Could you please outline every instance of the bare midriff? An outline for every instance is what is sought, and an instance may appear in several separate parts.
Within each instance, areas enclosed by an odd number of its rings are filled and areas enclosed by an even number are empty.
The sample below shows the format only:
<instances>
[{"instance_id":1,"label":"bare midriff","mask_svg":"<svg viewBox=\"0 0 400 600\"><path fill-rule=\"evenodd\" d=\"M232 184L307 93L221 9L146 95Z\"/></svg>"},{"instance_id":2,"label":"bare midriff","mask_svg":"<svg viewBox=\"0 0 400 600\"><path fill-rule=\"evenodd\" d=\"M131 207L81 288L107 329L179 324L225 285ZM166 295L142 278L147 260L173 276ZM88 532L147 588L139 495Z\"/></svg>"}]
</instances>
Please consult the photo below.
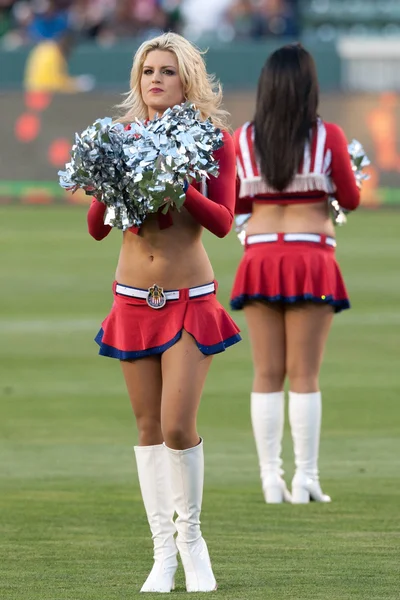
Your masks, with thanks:
<instances>
[{"instance_id":1,"label":"bare midriff","mask_svg":"<svg viewBox=\"0 0 400 600\"><path fill-rule=\"evenodd\" d=\"M323 234L334 237L335 233L334 226L330 217L327 200L321 202L284 204L260 203L254 202L252 216L247 225L247 235L267 233L316 233Z\"/></svg>"},{"instance_id":2,"label":"bare midriff","mask_svg":"<svg viewBox=\"0 0 400 600\"><path fill-rule=\"evenodd\" d=\"M214 278L213 269L201 239L203 229L191 216L186 210L182 208L182 212L173 212L173 226L164 229L160 229L157 215L150 215L142 226L138 235L128 231L124 232L122 245L116 272L116 280L125 285L146 289L155 284L169 290L188 288L212 282Z\"/></svg>"}]
</instances>

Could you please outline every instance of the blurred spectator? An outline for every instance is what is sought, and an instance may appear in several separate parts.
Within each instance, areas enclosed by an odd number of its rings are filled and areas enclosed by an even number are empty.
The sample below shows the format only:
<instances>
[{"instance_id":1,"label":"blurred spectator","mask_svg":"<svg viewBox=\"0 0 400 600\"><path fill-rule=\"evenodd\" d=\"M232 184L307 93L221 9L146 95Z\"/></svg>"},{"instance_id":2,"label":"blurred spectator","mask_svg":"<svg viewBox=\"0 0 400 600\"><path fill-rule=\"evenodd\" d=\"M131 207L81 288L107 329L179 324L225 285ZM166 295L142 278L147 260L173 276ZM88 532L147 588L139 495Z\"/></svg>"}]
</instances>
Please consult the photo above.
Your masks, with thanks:
<instances>
[{"instance_id":1,"label":"blurred spectator","mask_svg":"<svg viewBox=\"0 0 400 600\"><path fill-rule=\"evenodd\" d=\"M95 39L99 37L105 28L108 21L112 19L112 16L116 8L117 0L76 0L71 9L71 18L75 28L81 32L83 37Z\"/></svg>"},{"instance_id":2,"label":"blurred spectator","mask_svg":"<svg viewBox=\"0 0 400 600\"><path fill-rule=\"evenodd\" d=\"M32 15L30 23L28 27L28 35L31 41L38 41L44 39L55 39L68 29L69 13L72 2L60 0L36 0L32 3Z\"/></svg>"},{"instance_id":3,"label":"blurred spectator","mask_svg":"<svg viewBox=\"0 0 400 600\"><path fill-rule=\"evenodd\" d=\"M68 59L75 41L75 37L73 33L67 30L61 33L55 40L45 40L38 43L32 50L28 57L25 69L24 86L27 91L38 91L60 93L70 93L90 91L94 86L94 78L88 75L84 75L76 77L71 77L68 72Z\"/></svg>"},{"instance_id":4,"label":"blurred spectator","mask_svg":"<svg viewBox=\"0 0 400 600\"><path fill-rule=\"evenodd\" d=\"M3 32L3 44L7 47L12 48L22 44L35 42L46 39L55 39L64 31L72 27L80 32L82 39L94 39L101 43L112 43L120 39L134 37L149 37L167 30L180 31L182 23L181 7L183 0L20 0L0 0L0 37Z\"/></svg>"},{"instance_id":5,"label":"blurred spectator","mask_svg":"<svg viewBox=\"0 0 400 600\"><path fill-rule=\"evenodd\" d=\"M0 0L2 2L1 15L2 15L3 27L1 33L2 40L4 45L10 48L16 47L27 41L27 36L26 31L32 19L32 12L30 4L26 2L14 0L9 1L5 0Z\"/></svg>"},{"instance_id":6,"label":"blurred spectator","mask_svg":"<svg viewBox=\"0 0 400 600\"><path fill-rule=\"evenodd\" d=\"M233 5L227 10L225 28L230 26L230 38L245 38L278 37L285 36L296 37L299 32L298 0L234 0Z\"/></svg>"},{"instance_id":7,"label":"blurred spectator","mask_svg":"<svg viewBox=\"0 0 400 600\"><path fill-rule=\"evenodd\" d=\"M125 38L141 36L141 35L148 36L156 35L164 30L166 23L166 16L157 0L116 0L116 5L109 21L105 25L101 35L106 35L114 40Z\"/></svg>"},{"instance_id":8,"label":"blurred spectator","mask_svg":"<svg viewBox=\"0 0 400 600\"><path fill-rule=\"evenodd\" d=\"M172 32L180 33L182 28L183 20L182 8L183 8L183 0L161 0L161 8L165 11L166 17L166 25L165 29Z\"/></svg>"},{"instance_id":9,"label":"blurred spectator","mask_svg":"<svg viewBox=\"0 0 400 600\"><path fill-rule=\"evenodd\" d=\"M12 12L14 0L0 0L0 38L11 28L12 24Z\"/></svg>"},{"instance_id":10,"label":"blurred spectator","mask_svg":"<svg viewBox=\"0 0 400 600\"><path fill-rule=\"evenodd\" d=\"M105 24L100 34L100 38L116 40L135 36L148 38L168 30L179 32L181 24L180 0L116 0L115 9L110 18Z\"/></svg>"}]
</instances>

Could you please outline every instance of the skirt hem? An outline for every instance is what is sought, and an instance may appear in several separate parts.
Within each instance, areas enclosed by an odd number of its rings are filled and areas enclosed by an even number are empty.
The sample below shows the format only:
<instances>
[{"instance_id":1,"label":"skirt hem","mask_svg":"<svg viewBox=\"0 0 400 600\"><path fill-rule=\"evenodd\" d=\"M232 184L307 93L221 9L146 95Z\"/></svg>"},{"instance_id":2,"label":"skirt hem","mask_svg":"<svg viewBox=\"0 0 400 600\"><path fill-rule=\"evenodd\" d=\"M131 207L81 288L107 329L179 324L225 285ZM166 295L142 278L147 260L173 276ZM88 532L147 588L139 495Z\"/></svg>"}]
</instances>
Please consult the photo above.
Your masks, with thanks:
<instances>
[{"instance_id":1,"label":"skirt hem","mask_svg":"<svg viewBox=\"0 0 400 600\"><path fill-rule=\"evenodd\" d=\"M350 308L350 303L348 299L344 299L340 300L336 299L332 296L319 297L312 294L306 294L308 293L296 296L284 296L280 295L270 296L259 294L250 295L244 294L235 297L230 300L230 306L232 310L241 310L247 302L255 300L274 303L280 302L284 304L294 304L298 302L309 301L320 304L328 304L332 306L336 313Z\"/></svg>"},{"instance_id":2,"label":"skirt hem","mask_svg":"<svg viewBox=\"0 0 400 600\"><path fill-rule=\"evenodd\" d=\"M100 346L99 355L122 360L135 360L146 357L161 354L167 350L181 339L183 328L167 342L162 345L146 349L140 350L124 351L102 342L104 331L102 327L95 338L95 342ZM241 340L241 336L236 334L213 345L204 345L198 342L194 336L188 332L194 339L199 350L205 355L212 355L220 353Z\"/></svg>"}]
</instances>

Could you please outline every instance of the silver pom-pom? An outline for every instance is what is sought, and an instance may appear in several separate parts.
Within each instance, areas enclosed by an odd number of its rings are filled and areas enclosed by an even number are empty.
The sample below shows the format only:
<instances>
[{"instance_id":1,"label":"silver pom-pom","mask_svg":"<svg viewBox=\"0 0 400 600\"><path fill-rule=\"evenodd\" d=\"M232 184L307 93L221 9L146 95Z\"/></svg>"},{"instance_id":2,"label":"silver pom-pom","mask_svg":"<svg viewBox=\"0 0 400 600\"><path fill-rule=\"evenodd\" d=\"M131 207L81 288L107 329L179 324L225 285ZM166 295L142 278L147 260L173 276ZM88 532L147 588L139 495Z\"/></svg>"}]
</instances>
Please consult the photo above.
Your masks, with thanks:
<instances>
[{"instance_id":1,"label":"silver pom-pom","mask_svg":"<svg viewBox=\"0 0 400 600\"><path fill-rule=\"evenodd\" d=\"M251 216L251 213L247 214L241 214L236 216L235 219L235 231L241 244L245 246L246 235L246 231L248 222Z\"/></svg>"},{"instance_id":2,"label":"silver pom-pom","mask_svg":"<svg viewBox=\"0 0 400 600\"><path fill-rule=\"evenodd\" d=\"M132 226L141 226L147 215L162 209L165 213L172 205L180 210L185 200L184 185L194 180L198 181L211 175L218 177L218 164L212 153L224 145L222 132L214 127L210 120L202 121L200 114L189 102L169 109L160 117L144 123L136 121L126 131L122 124L113 124L111 119L100 119L77 136L71 154L71 162L66 165L66 170L59 172L61 186L72 191L81 188L107 205L105 223L124 230Z\"/></svg>"},{"instance_id":3,"label":"silver pom-pom","mask_svg":"<svg viewBox=\"0 0 400 600\"><path fill-rule=\"evenodd\" d=\"M200 113L188 102L166 110L162 116L146 123L131 123L131 132L135 138L135 142L125 149L126 162L133 173L138 192L145 199L152 202L156 211L162 208L164 213L173 205L180 210L186 197L183 191L185 182L198 181L210 175L218 176L218 165L212 153L224 145L222 132L214 127L210 120L201 121Z\"/></svg>"},{"instance_id":4,"label":"silver pom-pom","mask_svg":"<svg viewBox=\"0 0 400 600\"><path fill-rule=\"evenodd\" d=\"M363 180L368 180L370 176L362 170L370 164L370 161L366 154L364 149L360 142L354 139L348 146L348 150L353 172L358 186L360 189ZM347 223L346 210L342 208L336 198L330 196L328 200L332 221L333 219L334 224L339 226Z\"/></svg>"},{"instance_id":5,"label":"silver pom-pom","mask_svg":"<svg viewBox=\"0 0 400 600\"><path fill-rule=\"evenodd\" d=\"M366 154L364 149L360 142L354 139L348 146L348 150L351 161L354 174L357 181L361 181L369 179L369 175L363 172L363 169L371 164L369 159Z\"/></svg>"}]
</instances>

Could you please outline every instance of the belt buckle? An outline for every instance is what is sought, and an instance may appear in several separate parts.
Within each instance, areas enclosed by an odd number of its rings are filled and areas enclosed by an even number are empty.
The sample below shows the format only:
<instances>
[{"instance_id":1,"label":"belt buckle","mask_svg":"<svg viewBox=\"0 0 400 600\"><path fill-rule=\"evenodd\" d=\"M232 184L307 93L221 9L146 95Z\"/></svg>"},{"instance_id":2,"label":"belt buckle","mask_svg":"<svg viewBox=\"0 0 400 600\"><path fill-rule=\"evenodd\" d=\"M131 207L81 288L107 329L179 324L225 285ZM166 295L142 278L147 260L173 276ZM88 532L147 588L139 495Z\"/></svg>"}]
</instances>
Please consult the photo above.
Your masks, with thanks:
<instances>
[{"instance_id":1,"label":"belt buckle","mask_svg":"<svg viewBox=\"0 0 400 600\"><path fill-rule=\"evenodd\" d=\"M160 309L164 307L166 303L166 297L162 287L155 284L148 288L148 293L146 299L148 306L153 309Z\"/></svg>"}]
</instances>

